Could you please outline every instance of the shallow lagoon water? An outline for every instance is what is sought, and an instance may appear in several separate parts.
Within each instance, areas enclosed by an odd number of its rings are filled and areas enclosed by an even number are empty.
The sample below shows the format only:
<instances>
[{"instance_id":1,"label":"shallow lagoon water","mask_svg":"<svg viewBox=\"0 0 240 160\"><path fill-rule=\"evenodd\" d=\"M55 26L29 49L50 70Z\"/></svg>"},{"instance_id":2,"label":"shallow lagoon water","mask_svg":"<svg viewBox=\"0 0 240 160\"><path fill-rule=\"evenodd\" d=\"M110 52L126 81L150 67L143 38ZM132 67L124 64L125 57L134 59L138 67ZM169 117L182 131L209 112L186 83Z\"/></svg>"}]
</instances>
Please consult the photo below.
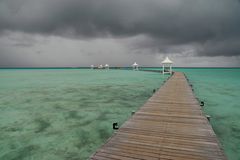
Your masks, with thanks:
<instances>
[{"instance_id":1,"label":"shallow lagoon water","mask_svg":"<svg viewBox=\"0 0 240 160\"><path fill-rule=\"evenodd\" d=\"M0 160L65 160L86 159L103 143L110 137L113 132L112 127L112 122L118 122L120 125L131 116L131 111L136 110L152 95L152 90L157 89L166 78L158 73L144 72L140 72L128 70L108 70L68 69L0 69L0 76Z\"/></svg>"},{"instance_id":2,"label":"shallow lagoon water","mask_svg":"<svg viewBox=\"0 0 240 160\"><path fill-rule=\"evenodd\" d=\"M240 160L240 68L174 68L174 71L179 71L185 73L189 79L191 84L193 84L194 91L196 96L200 100L205 102L205 105L203 109L204 113L211 116L210 122L223 148L225 153L229 160ZM145 70L161 70L161 68L145 68Z\"/></svg>"},{"instance_id":3,"label":"shallow lagoon water","mask_svg":"<svg viewBox=\"0 0 240 160\"><path fill-rule=\"evenodd\" d=\"M62 70L58 69L54 70L0 70L0 160L14 160L29 159L40 160L86 159L113 133L112 126L113 121L121 124L131 116L131 110L137 110L152 94L152 90L159 87L165 78L167 78L157 73L145 72L138 72L127 70L111 70L107 71L101 70L70 69ZM183 71L187 75L194 87L194 91L197 97L205 102L204 113L211 115L211 123L216 134L220 141L229 160L240 160L240 154L240 85L239 81L240 77L240 69L186 69L180 68L175 71ZM150 68L152 69L159 70L159 68Z\"/></svg>"},{"instance_id":4,"label":"shallow lagoon water","mask_svg":"<svg viewBox=\"0 0 240 160\"><path fill-rule=\"evenodd\" d=\"M205 102L204 112L212 117L210 123L211 123L216 134L223 147L226 154L229 160L240 160L240 80L240 69L238 68L232 69L178 69L181 71L185 72L188 77L193 85L196 96L201 100Z\"/></svg>"}]
</instances>

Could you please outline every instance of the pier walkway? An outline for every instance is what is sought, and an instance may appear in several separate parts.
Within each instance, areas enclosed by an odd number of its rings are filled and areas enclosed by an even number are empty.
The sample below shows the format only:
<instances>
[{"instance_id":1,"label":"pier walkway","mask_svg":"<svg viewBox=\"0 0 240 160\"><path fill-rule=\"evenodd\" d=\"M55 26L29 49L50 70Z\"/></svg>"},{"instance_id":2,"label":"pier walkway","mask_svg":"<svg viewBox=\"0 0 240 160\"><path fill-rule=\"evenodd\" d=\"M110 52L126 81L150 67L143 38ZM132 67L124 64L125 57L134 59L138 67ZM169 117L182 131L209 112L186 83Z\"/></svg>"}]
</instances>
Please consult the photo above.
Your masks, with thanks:
<instances>
[{"instance_id":1,"label":"pier walkway","mask_svg":"<svg viewBox=\"0 0 240 160\"><path fill-rule=\"evenodd\" d=\"M219 144L216 136L212 128L204 114L203 114L200 106L188 82L183 73L176 72L130 119L124 123L114 135L100 148L97 151L90 159L95 160L173 160L227 160Z\"/></svg>"}]
</instances>

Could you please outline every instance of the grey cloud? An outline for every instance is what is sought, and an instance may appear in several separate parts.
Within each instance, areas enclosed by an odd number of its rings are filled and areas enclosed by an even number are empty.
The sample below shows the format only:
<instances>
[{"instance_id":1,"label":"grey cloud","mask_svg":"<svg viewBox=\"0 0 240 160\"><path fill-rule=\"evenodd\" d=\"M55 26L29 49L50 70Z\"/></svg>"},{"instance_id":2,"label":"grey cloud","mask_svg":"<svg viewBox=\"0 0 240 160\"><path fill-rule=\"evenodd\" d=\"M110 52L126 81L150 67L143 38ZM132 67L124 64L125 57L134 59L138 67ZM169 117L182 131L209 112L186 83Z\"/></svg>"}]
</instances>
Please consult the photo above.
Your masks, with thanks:
<instances>
[{"instance_id":1,"label":"grey cloud","mask_svg":"<svg viewBox=\"0 0 240 160\"><path fill-rule=\"evenodd\" d=\"M240 33L240 5L239 0L170 0L79 0L4 0L0 0L0 33L7 30L16 31L20 31L34 34L57 35L65 37L80 38L90 38L116 36L119 37L129 37L139 35L145 35L151 38L153 43L149 46L149 41L141 41L140 48L146 46L155 51L170 53L172 50L176 50L177 46L194 44L196 51L198 55L216 56L221 55L229 56L236 55L240 55L239 49Z\"/></svg>"}]
</instances>

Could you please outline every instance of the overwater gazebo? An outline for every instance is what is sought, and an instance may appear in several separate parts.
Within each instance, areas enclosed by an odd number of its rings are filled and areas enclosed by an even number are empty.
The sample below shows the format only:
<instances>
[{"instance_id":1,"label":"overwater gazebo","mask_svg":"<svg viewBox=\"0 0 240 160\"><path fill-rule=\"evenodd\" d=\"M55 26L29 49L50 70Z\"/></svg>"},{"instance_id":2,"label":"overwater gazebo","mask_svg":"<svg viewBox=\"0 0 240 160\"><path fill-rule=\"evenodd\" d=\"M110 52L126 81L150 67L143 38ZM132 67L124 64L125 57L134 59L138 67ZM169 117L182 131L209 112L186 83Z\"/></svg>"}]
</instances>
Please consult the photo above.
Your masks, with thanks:
<instances>
[{"instance_id":1,"label":"overwater gazebo","mask_svg":"<svg viewBox=\"0 0 240 160\"><path fill-rule=\"evenodd\" d=\"M98 67L99 69L103 69L103 65L101 63Z\"/></svg>"},{"instance_id":2,"label":"overwater gazebo","mask_svg":"<svg viewBox=\"0 0 240 160\"><path fill-rule=\"evenodd\" d=\"M109 65L107 64L105 64L105 69L109 69Z\"/></svg>"},{"instance_id":3,"label":"overwater gazebo","mask_svg":"<svg viewBox=\"0 0 240 160\"><path fill-rule=\"evenodd\" d=\"M90 69L94 69L94 65L89 66L92 68Z\"/></svg>"},{"instance_id":4,"label":"overwater gazebo","mask_svg":"<svg viewBox=\"0 0 240 160\"><path fill-rule=\"evenodd\" d=\"M173 62L167 57L162 61L162 74L167 74L165 73L169 74L167 73L172 74L172 66Z\"/></svg>"},{"instance_id":5,"label":"overwater gazebo","mask_svg":"<svg viewBox=\"0 0 240 160\"><path fill-rule=\"evenodd\" d=\"M138 70L138 66L139 66L136 62L132 65L133 69L134 70Z\"/></svg>"}]
</instances>

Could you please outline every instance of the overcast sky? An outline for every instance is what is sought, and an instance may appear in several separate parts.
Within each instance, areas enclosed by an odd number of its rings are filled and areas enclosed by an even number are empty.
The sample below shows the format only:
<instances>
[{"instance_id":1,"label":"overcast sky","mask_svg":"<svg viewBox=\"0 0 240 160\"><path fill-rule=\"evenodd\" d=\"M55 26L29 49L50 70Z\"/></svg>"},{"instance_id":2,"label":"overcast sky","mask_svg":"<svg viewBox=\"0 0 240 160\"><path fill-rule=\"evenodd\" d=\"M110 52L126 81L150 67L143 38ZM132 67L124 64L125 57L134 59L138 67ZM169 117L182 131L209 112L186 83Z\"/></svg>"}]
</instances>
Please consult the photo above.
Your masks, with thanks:
<instances>
[{"instance_id":1,"label":"overcast sky","mask_svg":"<svg viewBox=\"0 0 240 160\"><path fill-rule=\"evenodd\" d=\"M136 61L142 66L159 66L166 55L173 61L175 66L198 67L240 67L240 0L0 0L0 67L71 67L96 65L108 63L111 66L129 66Z\"/></svg>"}]
</instances>

